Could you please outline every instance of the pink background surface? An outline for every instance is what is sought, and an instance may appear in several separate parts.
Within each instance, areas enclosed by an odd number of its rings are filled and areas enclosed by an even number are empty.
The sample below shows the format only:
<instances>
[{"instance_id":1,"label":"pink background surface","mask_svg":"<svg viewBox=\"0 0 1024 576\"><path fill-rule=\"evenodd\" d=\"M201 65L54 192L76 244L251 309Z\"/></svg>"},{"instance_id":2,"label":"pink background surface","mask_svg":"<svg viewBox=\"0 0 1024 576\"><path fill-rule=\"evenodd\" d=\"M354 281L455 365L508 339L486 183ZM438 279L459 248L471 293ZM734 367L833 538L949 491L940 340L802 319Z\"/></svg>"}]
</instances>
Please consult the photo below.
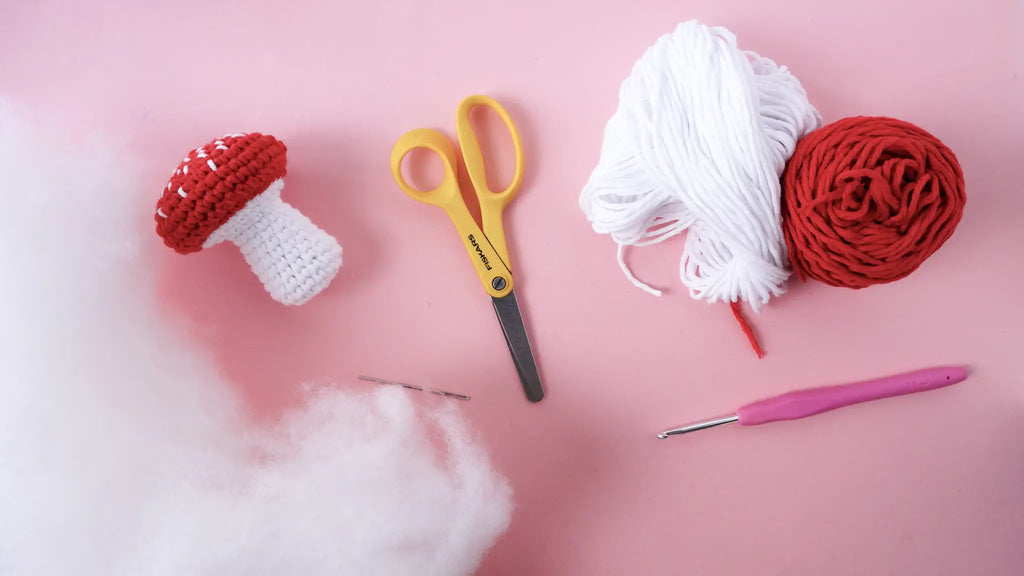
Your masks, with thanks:
<instances>
[{"instance_id":1,"label":"pink background surface","mask_svg":"<svg viewBox=\"0 0 1024 576\"><path fill-rule=\"evenodd\" d=\"M270 301L235 249L226 246L184 259L153 243L171 312L188 319L260 413L271 416L296 400L299 382L334 380L351 387L360 372L473 394L464 408L517 493L512 525L483 563L480 574L1024 574L1024 375L1021 370L1024 209L1024 9L1019 1L574 2L362 2L358 3L208 2L181 0L171 3L37 1L0 3L0 89L77 135L102 129L137 148L154 203L168 174L188 149L229 131L261 131L281 137L289 146L289 172L284 197L341 240L346 262L336 283L308 305L290 310ZM646 46L691 17L732 29L742 45L790 66L828 122L854 114L892 115L917 123L945 141L958 154L966 175L969 206L953 239L908 280L857 292L817 284L795 285L754 320L769 356L757 362L725 307L691 300L676 277L681 239L629 253L635 272L669 291L659 300L631 287L615 266L613 241L593 233L577 205L578 193L598 159L604 123L616 108L618 87ZM426 126L454 133L454 110L461 97L480 92L499 98L518 121L527 154L527 178L505 218L517 287L549 396L540 406L525 402L492 311L443 213L401 195L387 170L391 145L404 130ZM668 441L653 438L661 428L730 411L741 403L788 390L955 362L970 365L971 379L953 388L758 428L727 427Z\"/></svg>"}]
</instances>

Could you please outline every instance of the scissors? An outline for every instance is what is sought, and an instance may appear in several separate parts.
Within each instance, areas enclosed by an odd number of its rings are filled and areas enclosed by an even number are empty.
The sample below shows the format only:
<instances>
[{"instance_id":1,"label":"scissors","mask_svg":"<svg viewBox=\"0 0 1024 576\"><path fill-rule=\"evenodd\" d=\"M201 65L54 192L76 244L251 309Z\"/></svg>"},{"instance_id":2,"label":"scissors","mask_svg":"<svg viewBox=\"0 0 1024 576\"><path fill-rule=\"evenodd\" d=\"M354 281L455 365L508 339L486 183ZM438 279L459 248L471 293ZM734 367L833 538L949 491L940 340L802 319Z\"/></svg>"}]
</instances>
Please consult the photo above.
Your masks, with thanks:
<instances>
[{"instance_id":1,"label":"scissors","mask_svg":"<svg viewBox=\"0 0 1024 576\"><path fill-rule=\"evenodd\" d=\"M396 142L391 155L391 171L398 185L410 198L441 208L447 213L457 230L484 289L490 296L526 396L531 402L540 402L544 393L535 360L513 288L513 277L509 267L509 255L502 223L503 210L518 192L523 176L523 152L519 134L509 114L497 101L485 95L473 95L463 100L457 110L456 120L458 139L465 165L480 205L482 226L478 226L465 204L458 180L458 158L452 142L440 132L430 129L418 129L407 132ZM502 191L493 191L487 184L482 150L469 118L471 110L479 105L496 111L510 132L515 153L515 170L511 183ZM439 155L444 165L444 178L435 189L424 191L411 186L403 177L401 164L407 154L416 148L424 148Z\"/></svg>"}]
</instances>

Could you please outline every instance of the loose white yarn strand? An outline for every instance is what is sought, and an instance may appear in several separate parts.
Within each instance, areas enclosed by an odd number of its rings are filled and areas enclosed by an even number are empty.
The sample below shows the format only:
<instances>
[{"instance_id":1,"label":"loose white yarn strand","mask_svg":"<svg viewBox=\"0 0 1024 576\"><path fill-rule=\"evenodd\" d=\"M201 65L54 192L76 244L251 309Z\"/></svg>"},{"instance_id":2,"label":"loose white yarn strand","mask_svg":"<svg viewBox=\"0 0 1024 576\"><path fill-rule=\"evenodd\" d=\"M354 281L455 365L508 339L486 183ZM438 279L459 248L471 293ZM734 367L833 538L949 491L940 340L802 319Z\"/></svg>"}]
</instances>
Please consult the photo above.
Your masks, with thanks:
<instances>
[{"instance_id":1,"label":"loose white yarn strand","mask_svg":"<svg viewBox=\"0 0 1024 576\"><path fill-rule=\"evenodd\" d=\"M600 161L580 195L580 204L596 232L610 234L619 245L618 261L628 279L639 288L656 295L661 293L636 278L623 261L623 246L656 244L687 229L688 233L680 266L680 277L694 298L731 301L747 300L756 311L772 297L783 293L790 272L781 227L779 178L799 138L821 125L819 113L811 106L800 83L788 70L753 52L738 50L734 34L723 28L712 28L693 21L680 24L676 31L659 39L638 61L620 89L619 107L606 126Z\"/></svg>"},{"instance_id":2,"label":"loose white yarn strand","mask_svg":"<svg viewBox=\"0 0 1024 576\"><path fill-rule=\"evenodd\" d=\"M625 262L624 257L625 244L619 244L618 247L617 259L620 267L623 272L633 285L648 293L659 297L662 295L662 291L654 288L640 280L634 275Z\"/></svg>"}]
</instances>

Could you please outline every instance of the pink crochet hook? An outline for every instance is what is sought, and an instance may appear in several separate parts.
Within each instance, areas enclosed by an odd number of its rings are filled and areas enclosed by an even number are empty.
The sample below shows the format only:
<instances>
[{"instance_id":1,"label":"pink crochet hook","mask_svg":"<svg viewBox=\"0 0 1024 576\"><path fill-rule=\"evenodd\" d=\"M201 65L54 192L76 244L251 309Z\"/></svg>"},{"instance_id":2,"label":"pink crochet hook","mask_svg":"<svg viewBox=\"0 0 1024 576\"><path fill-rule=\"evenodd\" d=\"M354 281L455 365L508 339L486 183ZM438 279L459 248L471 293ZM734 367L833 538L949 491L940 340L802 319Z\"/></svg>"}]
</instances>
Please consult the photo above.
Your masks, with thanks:
<instances>
[{"instance_id":1,"label":"pink crochet hook","mask_svg":"<svg viewBox=\"0 0 1024 576\"><path fill-rule=\"evenodd\" d=\"M749 426L784 420L798 419L854 404L895 396L936 389L964 381L968 377L964 367L937 367L858 383L794 391L778 396L754 402L740 407L735 414L668 430L658 434L658 438L664 439L669 437L733 422Z\"/></svg>"}]
</instances>

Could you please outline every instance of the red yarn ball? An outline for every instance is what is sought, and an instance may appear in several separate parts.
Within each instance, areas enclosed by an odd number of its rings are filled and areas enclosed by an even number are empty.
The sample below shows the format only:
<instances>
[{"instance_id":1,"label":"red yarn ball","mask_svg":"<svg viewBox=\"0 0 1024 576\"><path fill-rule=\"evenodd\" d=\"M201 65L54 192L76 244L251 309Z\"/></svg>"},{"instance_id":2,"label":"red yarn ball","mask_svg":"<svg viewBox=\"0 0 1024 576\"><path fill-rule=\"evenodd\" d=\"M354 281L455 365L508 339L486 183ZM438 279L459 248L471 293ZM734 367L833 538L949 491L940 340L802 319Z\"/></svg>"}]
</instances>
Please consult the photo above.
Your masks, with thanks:
<instances>
[{"instance_id":1,"label":"red yarn ball","mask_svg":"<svg viewBox=\"0 0 1024 576\"><path fill-rule=\"evenodd\" d=\"M783 174L783 227L791 262L800 279L813 278L834 286L857 288L899 280L914 271L951 236L961 217L966 200L962 170L953 152L935 137L915 125L899 120L880 117L850 117L826 126L800 140Z\"/></svg>"}]
</instances>

